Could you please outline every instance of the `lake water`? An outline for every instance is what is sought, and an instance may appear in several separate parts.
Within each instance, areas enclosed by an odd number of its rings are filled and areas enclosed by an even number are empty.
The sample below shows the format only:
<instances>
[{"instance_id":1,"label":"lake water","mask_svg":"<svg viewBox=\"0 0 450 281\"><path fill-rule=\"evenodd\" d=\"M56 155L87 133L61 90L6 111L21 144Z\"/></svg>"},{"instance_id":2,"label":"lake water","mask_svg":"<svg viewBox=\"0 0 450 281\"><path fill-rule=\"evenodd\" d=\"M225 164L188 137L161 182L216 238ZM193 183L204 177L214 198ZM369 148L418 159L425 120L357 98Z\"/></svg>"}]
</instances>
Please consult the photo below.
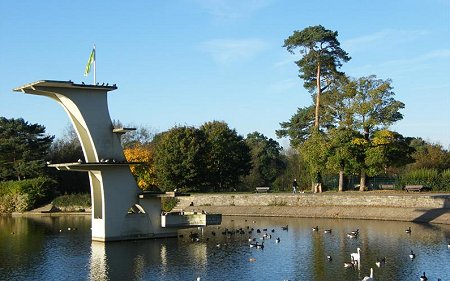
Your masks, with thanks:
<instances>
[{"instance_id":1,"label":"lake water","mask_svg":"<svg viewBox=\"0 0 450 281\"><path fill-rule=\"evenodd\" d=\"M362 280L373 267L375 280L418 280L424 271L429 280L450 280L450 226L378 221L289 218L232 217L224 217L222 225L207 227L202 231L196 228L178 231L183 237L166 239L131 241L106 243L90 242L90 216L32 217L4 217L0 218L0 280L193 280L281 280ZM350 261L350 253L355 252L358 247L362 249L360 268L344 268L343 264ZM248 241L249 237L256 238L259 243L264 242L264 249L251 248ZM386 264L380 268L374 265L378 257L386 257ZM345 234L359 228L360 235L356 238L350 238ZM192 241L190 233L199 233L199 241ZM260 240L264 233L272 235L271 239ZM412 261L408 256L411 250L417 255ZM407 227L412 227L412 234L404 233ZM241 227L245 234L233 233ZM319 226L319 231L312 231L313 226ZM281 229L285 225L290 226L287 231ZM227 229L234 234L222 234ZM322 231L331 228L331 234ZM328 255L332 256L332 262L327 259ZM279 236L280 243L275 242ZM247 233L253 228L252 234Z\"/></svg>"}]
</instances>

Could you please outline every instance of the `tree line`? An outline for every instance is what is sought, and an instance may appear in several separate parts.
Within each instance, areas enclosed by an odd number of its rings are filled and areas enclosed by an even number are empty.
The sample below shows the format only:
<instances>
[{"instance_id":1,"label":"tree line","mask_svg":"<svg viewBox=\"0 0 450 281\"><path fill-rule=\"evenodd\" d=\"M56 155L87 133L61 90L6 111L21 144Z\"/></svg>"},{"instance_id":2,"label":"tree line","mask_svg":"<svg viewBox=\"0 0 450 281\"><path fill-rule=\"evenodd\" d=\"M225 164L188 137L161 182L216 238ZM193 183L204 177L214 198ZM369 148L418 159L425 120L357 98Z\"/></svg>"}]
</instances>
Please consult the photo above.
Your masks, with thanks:
<instances>
[{"instance_id":1,"label":"tree line","mask_svg":"<svg viewBox=\"0 0 450 281\"><path fill-rule=\"evenodd\" d=\"M329 30L320 25L296 31L284 41L284 47L292 54L299 53L301 57L296 63L299 68L299 78L303 80L305 89L310 93L311 104L298 109L288 121L281 122L276 136L290 138L290 148L284 150L278 142L256 131L242 137L224 121L209 121L197 128L192 126L176 126L159 134L144 126L137 126L137 130L121 136L125 155L129 162L140 162L144 164L130 166L140 188L144 190L202 192L253 191L256 186L270 186L272 190L288 190L293 179L297 178L303 188L310 187L313 192L320 192L324 189L353 189L349 180L357 175L361 192L369 186L368 182L375 176L402 177L398 182L413 181L422 182L424 177L433 178L432 182L438 182L440 178L450 178L450 153L440 145L431 143L420 138L406 137L397 132L390 130L389 126L403 118L401 111L405 106L401 101L396 100L391 79L379 79L375 74L357 78L345 74L339 69L352 58L339 46L338 32ZM0 181L21 180L43 176L51 177L57 181L60 193L89 192L87 173L60 172L47 168L45 163L50 161L55 163L74 162L83 158L81 146L73 129L68 129L62 138L46 135L44 125L29 123L22 119L0 117ZM450 188L443 180L434 186ZM336 186L325 179L336 176ZM113 121L115 127L124 127L119 121Z\"/></svg>"}]
</instances>

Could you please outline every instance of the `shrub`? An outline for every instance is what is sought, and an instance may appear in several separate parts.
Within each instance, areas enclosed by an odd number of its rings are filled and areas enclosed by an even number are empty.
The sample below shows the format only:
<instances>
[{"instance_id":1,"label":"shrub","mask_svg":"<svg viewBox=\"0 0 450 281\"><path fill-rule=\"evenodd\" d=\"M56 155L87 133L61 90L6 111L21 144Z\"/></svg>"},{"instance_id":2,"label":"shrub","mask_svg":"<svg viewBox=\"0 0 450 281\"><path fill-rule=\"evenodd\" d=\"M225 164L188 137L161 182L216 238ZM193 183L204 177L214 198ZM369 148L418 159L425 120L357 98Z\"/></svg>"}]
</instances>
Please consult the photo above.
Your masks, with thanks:
<instances>
[{"instance_id":1,"label":"shrub","mask_svg":"<svg viewBox=\"0 0 450 281\"><path fill-rule=\"evenodd\" d=\"M161 198L162 210L165 212L169 212L178 204L179 200L179 199L172 197Z\"/></svg>"},{"instance_id":2,"label":"shrub","mask_svg":"<svg viewBox=\"0 0 450 281\"><path fill-rule=\"evenodd\" d=\"M402 186L409 185L423 185L432 188L432 190L439 190L441 186L438 171L435 169L420 169L416 170L410 171L400 176L399 182Z\"/></svg>"},{"instance_id":3,"label":"shrub","mask_svg":"<svg viewBox=\"0 0 450 281\"><path fill-rule=\"evenodd\" d=\"M440 178L441 183L440 184L440 189L444 191L450 191L450 169L449 169L442 171Z\"/></svg>"},{"instance_id":4,"label":"shrub","mask_svg":"<svg viewBox=\"0 0 450 281\"><path fill-rule=\"evenodd\" d=\"M56 185L55 181L47 177L38 177L38 178L16 181L12 181L0 182L0 213L22 212L29 210L49 201L52 196L54 196L54 192Z\"/></svg>"},{"instance_id":5,"label":"shrub","mask_svg":"<svg viewBox=\"0 0 450 281\"><path fill-rule=\"evenodd\" d=\"M91 206L91 198L90 194L82 193L78 194L76 194L64 195L56 197L52 202L53 206L65 211L73 211L81 209L88 208Z\"/></svg>"}]
</instances>

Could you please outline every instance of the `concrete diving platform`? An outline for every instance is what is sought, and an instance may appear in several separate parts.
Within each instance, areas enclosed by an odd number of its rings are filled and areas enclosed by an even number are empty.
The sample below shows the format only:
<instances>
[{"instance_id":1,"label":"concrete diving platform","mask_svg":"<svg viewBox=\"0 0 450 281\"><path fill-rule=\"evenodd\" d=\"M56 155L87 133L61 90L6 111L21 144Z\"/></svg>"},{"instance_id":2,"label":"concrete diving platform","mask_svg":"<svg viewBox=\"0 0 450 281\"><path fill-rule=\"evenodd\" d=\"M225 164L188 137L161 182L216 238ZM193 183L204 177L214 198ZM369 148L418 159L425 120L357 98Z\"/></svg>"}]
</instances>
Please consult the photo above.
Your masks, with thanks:
<instances>
[{"instance_id":1,"label":"concrete diving platform","mask_svg":"<svg viewBox=\"0 0 450 281\"><path fill-rule=\"evenodd\" d=\"M222 220L222 214L211 214L204 212L194 212L180 211L178 212L173 212L163 213L161 216L161 227L166 228L177 228L202 227L210 225L220 225Z\"/></svg>"}]
</instances>

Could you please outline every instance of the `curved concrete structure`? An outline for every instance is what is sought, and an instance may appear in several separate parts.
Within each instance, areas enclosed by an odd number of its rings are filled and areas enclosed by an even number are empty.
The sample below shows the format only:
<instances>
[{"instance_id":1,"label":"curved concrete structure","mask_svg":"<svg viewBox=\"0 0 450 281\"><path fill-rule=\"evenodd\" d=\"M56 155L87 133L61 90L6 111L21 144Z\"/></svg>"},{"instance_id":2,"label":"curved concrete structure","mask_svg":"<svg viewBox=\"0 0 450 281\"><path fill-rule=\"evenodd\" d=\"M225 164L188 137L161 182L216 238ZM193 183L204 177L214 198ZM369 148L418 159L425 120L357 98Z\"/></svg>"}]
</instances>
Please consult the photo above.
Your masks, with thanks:
<instances>
[{"instance_id":1,"label":"curved concrete structure","mask_svg":"<svg viewBox=\"0 0 450 281\"><path fill-rule=\"evenodd\" d=\"M82 146L86 163L70 163L50 165L60 170L89 172L92 202L92 239L100 241L120 240L142 238L147 238L176 235L175 230L161 228L161 198L164 194L149 196L138 196L141 192L129 168L130 163L126 162L120 140L121 134L127 132L126 128L113 128L108 109L107 98L107 93L117 88L114 86L74 84L74 82L42 80L13 89L20 92L48 97L58 102L64 109L68 115L77 133Z\"/></svg>"}]
</instances>

